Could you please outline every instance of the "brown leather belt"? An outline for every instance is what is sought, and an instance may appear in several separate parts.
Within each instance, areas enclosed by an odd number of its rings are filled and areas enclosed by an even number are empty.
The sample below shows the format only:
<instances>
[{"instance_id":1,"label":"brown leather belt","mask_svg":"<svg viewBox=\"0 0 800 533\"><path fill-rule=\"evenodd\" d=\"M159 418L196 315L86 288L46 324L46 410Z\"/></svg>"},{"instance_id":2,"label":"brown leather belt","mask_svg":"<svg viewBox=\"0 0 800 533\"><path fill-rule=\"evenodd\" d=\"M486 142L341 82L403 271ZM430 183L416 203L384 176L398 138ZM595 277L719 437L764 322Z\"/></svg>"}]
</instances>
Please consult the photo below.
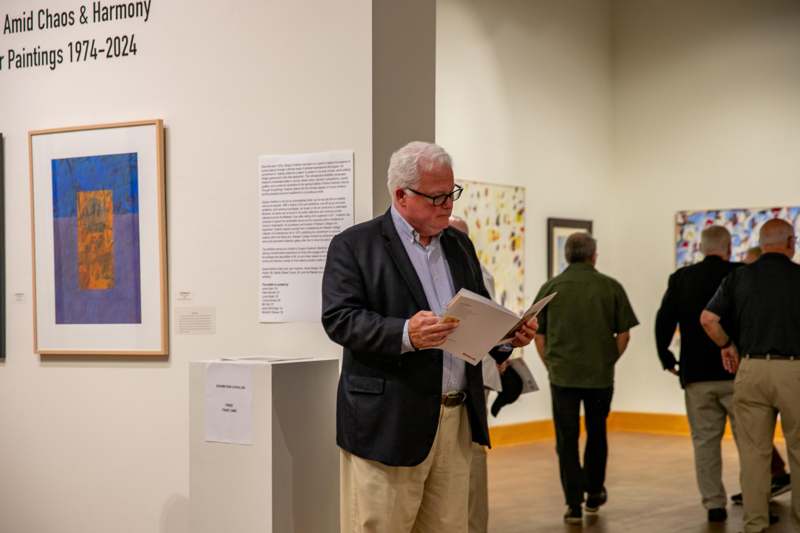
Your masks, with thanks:
<instances>
[{"instance_id":1,"label":"brown leather belt","mask_svg":"<svg viewBox=\"0 0 800 533\"><path fill-rule=\"evenodd\" d=\"M794 355L770 354L746 354L744 357L747 359L759 359L772 360L770 359L779 360L800 360L800 356Z\"/></svg>"},{"instance_id":2,"label":"brown leather belt","mask_svg":"<svg viewBox=\"0 0 800 533\"><path fill-rule=\"evenodd\" d=\"M455 407L463 404L466 400L467 396L466 392L462 391L458 391L454 392L449 392L442 395L441 400L441 404L447 407Z\"/></svg>"}]
</instances>

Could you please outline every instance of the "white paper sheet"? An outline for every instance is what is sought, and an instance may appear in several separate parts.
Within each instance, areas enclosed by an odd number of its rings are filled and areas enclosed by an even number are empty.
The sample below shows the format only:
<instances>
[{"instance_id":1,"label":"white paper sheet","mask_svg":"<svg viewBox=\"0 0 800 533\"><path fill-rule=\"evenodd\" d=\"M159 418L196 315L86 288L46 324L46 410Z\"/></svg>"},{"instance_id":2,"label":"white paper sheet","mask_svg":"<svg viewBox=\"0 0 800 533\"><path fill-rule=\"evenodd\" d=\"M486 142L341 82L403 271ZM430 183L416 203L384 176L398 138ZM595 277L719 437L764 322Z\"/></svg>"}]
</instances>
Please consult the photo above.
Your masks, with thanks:
<instances>
[{"instance_id":1,"label":"white paper sheet","mask_svg":"<svg viewBox=\"0 0 800 533\"><path fill-rule=\"evenodd\" d=\"M518 322L519 318L516 314L488 299L462 288L453 298L445 310L443 320L459 320L459 326L450 334L441 348L464 360L473 365L477 365L488 353L511 327Z\"/></svg>"},{"instance_id":2,"label":"white paper sheet","mask_svg":"<svg viewBox=\"0 0 800 533\"><path fill-rule=\"evenodd\" d=\"M212 335L216 333L216 308L212 307L175 307L176 335Z\"/></svg>"},{"instance_id":3,"label":"white paper sheet","mask_svg":"<svg viewBox=\"0 0 800 533\"><path fill-rule=\"evenodd\" d=\"M552 294L531 305L521 318L510 310L486 298L466 289L461 289L448 304L443 316L443 321L458 320L459 326L448 336L441 348L473 365L477 365L495 345L509 343L518 329L525 322L536 316L557 293Z\"/></svg>"},{"instance_id":4,"label":"white paper sheet","mask_svg":"<svg viewBox=\"0 0 800 533\"><path fill-rule=\"evenodd\" d=\"M209 363L206 372L205 423L206 441L249 445L253 444L253 416L252 365L232 363Z\"/></svg>"},{"instance_id":5,"label":"white paper sheet","mask_svg":"<svg viewBox=\"0 0 800 533\"><path fill-rule=\"evenodd\" d=\"M319 321L321 306L321 281L330 239L354 223L353 199L354 154L351 150L321 153L269 156L259 157L260 185L260 322Z\"/></svg>"}]
</instances>

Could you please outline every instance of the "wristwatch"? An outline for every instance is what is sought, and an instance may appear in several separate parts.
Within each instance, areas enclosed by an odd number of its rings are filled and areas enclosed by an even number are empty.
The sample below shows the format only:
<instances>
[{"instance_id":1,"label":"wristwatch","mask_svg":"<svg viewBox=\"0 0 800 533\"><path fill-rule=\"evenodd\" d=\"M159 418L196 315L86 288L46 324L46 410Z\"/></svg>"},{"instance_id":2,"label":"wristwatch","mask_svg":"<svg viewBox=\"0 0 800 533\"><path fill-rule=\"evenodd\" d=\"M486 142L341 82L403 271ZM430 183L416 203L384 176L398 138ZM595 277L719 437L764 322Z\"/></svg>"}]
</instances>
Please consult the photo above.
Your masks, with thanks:
<instances>
[{"instance_id":1,"label":"wristwatch","mask_svg":"<svg viewBox=\"0 0 800 533\"><path fill-rule=\"evenodd\" d=\"M722 350L729 348L733 343L732 339L729 337L728 341L723 345L719 347Z\"/></svg>"}]
</instances>

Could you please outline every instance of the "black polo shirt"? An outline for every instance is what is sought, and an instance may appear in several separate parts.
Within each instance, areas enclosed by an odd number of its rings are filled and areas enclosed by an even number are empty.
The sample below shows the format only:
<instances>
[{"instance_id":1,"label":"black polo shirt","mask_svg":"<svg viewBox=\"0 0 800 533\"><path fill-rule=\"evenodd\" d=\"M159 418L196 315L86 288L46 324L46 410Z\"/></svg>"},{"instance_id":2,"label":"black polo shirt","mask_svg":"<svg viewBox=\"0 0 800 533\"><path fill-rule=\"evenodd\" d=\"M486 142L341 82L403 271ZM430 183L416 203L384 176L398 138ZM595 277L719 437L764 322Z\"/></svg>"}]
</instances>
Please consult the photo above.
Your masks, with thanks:
<instances>
[{"instance_id":1,"label":"black polo shirt","mask_svg":"<svg viewBox=\"0 0 800 533\"><path fill-rule=\"evenodd\" d=\"M706 308L721 317L723 321L732 324L739 334L738 348L741 355L751 354L756 355L772 354L789 355L800 355L800 267L783 254L767 253L750 265L737 269L724 279Z\"/></svg>"},{"instance_id":2,"label":"black polo shirt","mask_svg":"<svg viewBox=\"0 0 800 533\"><path fill-rule=\"evenodd\" d=\"M656 342L658 354L665 369L672 369L678 362L669 348L677 327L680 327L680 379L683 386L696 382L731 380L736 376L726 371L723 367L719 349L704 331L700 323L701 313L718 289L723 279L742 264L727 261L718 256L710 255L699 263L679 269L670 276L667 289L656 317ZM723 326L729 334L733 333L727 323L723 321Z\"/></svg>"}]
</instances>

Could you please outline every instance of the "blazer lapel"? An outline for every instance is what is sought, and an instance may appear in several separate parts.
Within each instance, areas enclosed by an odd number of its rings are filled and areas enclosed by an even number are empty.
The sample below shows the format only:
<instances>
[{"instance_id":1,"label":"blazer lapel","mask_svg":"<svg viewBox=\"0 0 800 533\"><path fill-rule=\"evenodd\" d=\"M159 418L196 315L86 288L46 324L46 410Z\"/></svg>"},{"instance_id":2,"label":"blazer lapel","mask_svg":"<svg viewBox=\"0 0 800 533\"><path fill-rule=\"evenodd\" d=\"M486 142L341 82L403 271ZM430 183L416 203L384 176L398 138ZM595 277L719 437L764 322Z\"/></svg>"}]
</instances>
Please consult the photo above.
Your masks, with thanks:
<instances>
[{"instance_id":1,"label":"blazer lapel","mask_svg":"<svg viewBox=\"0 0 800 533\"><path fill-rule=\"evenodd\" d=\"M465 254L456 240L448 235L448 230L442 232L440 240L452 277L454 288L454 293L458 293L460 289L465 287L466 281L464 270L465 266Z\"/></svg>"},{"instance_id":2,"label":"blazer lapel","mask_svg":"<svg viewBox=\"0 0 800 533\"><path fill-rule=\"evenodd\" d=\"M390 211L387 211L384 215L382 221L382 231L385 241L385 245L389 254L399 271L411 293L416 303L421 309L430 310L430 306L425 295L422 285L396 230Z\"/></svg>"}]
</instances>

